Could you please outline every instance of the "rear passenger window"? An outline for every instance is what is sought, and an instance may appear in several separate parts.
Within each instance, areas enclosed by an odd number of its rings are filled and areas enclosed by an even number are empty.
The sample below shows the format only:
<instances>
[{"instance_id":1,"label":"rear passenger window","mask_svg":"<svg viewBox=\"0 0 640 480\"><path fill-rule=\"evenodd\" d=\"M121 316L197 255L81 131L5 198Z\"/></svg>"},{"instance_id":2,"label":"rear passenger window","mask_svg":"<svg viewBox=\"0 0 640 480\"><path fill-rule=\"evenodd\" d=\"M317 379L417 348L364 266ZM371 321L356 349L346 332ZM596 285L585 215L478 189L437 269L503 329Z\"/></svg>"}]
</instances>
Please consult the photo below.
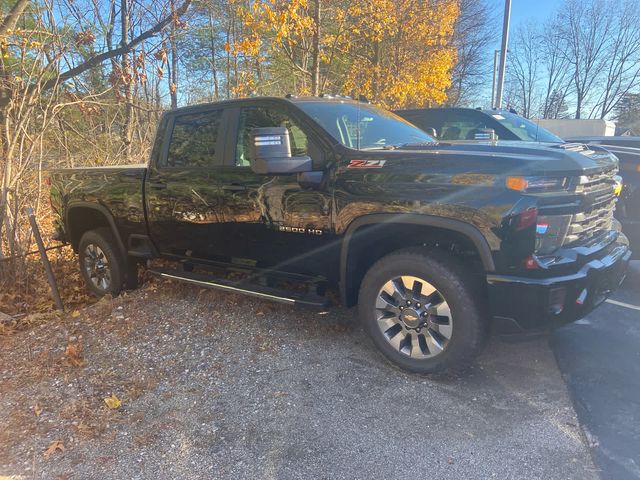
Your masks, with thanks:
<instances>
[{"instance_id":1,"label":"rear passenger window","mask_svg":"<svg viewBox=\"0 0 640 480\"><path fill-rule=\"evenodd\" d=\"M174 121L174 125L171 137L166 164L169 167L203 167L212 166L215 160L216 146L220 122L222 115L222 110L208 111L208 112L177 116Z\"/></svg>"}]
</instances>

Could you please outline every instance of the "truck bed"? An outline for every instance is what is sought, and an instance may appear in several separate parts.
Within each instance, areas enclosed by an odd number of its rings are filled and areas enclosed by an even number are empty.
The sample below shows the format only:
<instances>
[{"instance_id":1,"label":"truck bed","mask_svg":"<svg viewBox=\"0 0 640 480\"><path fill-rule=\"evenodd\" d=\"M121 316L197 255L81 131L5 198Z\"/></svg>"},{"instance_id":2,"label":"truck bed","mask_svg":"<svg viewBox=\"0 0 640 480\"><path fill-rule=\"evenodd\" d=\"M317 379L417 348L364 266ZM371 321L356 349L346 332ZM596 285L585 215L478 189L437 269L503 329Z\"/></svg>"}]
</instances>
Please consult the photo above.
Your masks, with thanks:
<instances>
[{"instance_id":1,"label":"truck bed","mask_svg":"<svg viewBox=\"0 0 640 480\"><path fill-rule=\"evenodd\" d=\"M51 202L57 219L63 221L70 216L81 217L83 223L96 222L100 212L89 208L96 207L108 217L113 219L114 225L121 237L126 238L133 234L143 235L147 233L145 219L145 212L143 188L147 170L147 164L131 164L94 167L81 167L51 170L49 174L51 179ZM73 232L65 230L65 225L61 222L55 226L60 232L60 236L75 245L79 239ZM66 221L66 225L75 223Z\"/></svg>"}]
</instances>

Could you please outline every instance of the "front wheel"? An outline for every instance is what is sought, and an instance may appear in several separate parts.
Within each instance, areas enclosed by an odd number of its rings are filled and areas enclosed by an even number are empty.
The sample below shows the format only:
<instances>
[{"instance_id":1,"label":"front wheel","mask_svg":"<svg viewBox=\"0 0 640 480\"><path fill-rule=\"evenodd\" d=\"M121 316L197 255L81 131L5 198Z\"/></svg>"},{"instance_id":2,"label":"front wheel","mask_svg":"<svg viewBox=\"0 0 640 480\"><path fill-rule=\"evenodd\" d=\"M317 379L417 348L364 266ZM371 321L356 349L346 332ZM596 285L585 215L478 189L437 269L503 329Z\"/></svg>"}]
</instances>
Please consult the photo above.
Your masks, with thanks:
<instances>
[{"instance_id":1,"label":"front wheel","mask_svg":"<svg viewBox=\"0 0 640 480\"><path fill-rule=\"evenodd\" d=\"M378 261L369 269L361 284L358 306L360 319L365 329L381 352L396 365L406 370L417 373L434 373L464 364L480 352L487 335L488 323L472 273L463 268L455 259L443 251L419 249L408 249L389 254Z\"/></svg>"},{"instance_id":2,"label":"front wheel","mask_svg":"<svg viewBox=\"0 0 640 480\"><path fill-rule=\"evenodd\" d=\"M86 232L82 237L79 244L79 262L82 275L89 290L95 295L99 297L109 294L116 296L121 292L125 279L125 267L126 262L121 254L119 253L115 237L109 228L102 228Z\"/></svg>"}]
</instances>

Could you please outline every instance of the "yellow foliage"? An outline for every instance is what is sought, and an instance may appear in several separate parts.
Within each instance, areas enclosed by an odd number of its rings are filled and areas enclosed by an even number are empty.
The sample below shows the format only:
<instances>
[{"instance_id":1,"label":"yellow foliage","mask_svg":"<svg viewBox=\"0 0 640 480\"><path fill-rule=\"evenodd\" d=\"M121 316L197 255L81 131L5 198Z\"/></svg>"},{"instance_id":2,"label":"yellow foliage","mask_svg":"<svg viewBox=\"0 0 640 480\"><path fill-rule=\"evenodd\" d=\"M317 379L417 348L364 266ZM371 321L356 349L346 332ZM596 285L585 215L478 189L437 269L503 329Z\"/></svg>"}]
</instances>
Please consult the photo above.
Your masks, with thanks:
<instances>
[{"instance_id":1,"label":"yellow foliage","mask_svg":"<svg viewBox=\"0 0 640 480\"><path fill-rule=\"evenodd\" d=\"M318 55L321 75L332 75L323 83L331 92L351 95L364 95L385 107L394 108L410 105L420 106L445 102L445 92L451 81L451 72L456 60L456 52L451 42L455 22L459 14L458 0L364 0L348 3L335 0L322 0L321 25L317 25L313 13L314 0L254 0L246 3L234 0L233 4L242 23L242 33L224 46L225 50L244 62L245 70L238 73L234 94L241 95L252 93L264 84L264 72L257 73L255 66L266 60L265 69L278 67L281 76L292 79L293 93L306 94L310 92L313 58L312 37L318 32L319 46Z\"/></svg>"},{"instance_id":2,"label":"yellow foliage","mask_svg":"<svg viewBox=\"0 0 640 480\"><path fill-rule=\"evenodd\" d=\"M444 102L446 98L445 90L451 83L451 72L456 60L456 52L450 41L459 12L456 0L441 0L434 2L417 2L409 0L368 0L359 2L350 12L355 19L350 31L352 37L359 37L362 41L350 41L346 48L347 55L358 56L360 61L352 64L343 87L344 93L363 95L387 108L397 108L410 105L421 106Z\"/></svg>"},{"instance_id":3,"label":"yellow foliage","mask_svg":"<svg viewBox=\"0 0 640 480\"><path fill-rule=\"evenodd\" d=\"M107 397L103 399L104 403L108 406L109 409L118 409L121 405L121 400L114 394L113 394L109 397Z\"/></svg>"}]
</instances>

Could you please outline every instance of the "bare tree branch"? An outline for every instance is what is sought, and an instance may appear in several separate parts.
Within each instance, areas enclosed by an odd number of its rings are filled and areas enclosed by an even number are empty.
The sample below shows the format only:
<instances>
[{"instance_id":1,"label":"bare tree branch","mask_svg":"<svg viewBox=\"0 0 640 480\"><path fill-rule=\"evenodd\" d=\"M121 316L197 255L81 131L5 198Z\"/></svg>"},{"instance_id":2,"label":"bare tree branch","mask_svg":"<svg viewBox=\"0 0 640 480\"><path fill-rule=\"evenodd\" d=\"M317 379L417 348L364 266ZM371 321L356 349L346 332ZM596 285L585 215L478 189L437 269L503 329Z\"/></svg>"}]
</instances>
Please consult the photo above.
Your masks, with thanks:
<instances>
[{"instance_id":1,"label":"bare tree branch","mask_svg":"<svg viewBox=\"0 0 640 480\"><path fill-rule=\"evenodd\" d=\"M127 43L117 48L105 52L90 58L82 63L60 74L59 78L44 82L42 86L44 91L53 87L58 83L62 83L91 69L112 58L128 53L139 44L161 32L167 25L174 20L174 14L170 14L156 24L156 25L142 33ZM182 16L188 9L193 0L184 0L183 4L175 10L175 15Z\"/></svg>"}]
</instances>

